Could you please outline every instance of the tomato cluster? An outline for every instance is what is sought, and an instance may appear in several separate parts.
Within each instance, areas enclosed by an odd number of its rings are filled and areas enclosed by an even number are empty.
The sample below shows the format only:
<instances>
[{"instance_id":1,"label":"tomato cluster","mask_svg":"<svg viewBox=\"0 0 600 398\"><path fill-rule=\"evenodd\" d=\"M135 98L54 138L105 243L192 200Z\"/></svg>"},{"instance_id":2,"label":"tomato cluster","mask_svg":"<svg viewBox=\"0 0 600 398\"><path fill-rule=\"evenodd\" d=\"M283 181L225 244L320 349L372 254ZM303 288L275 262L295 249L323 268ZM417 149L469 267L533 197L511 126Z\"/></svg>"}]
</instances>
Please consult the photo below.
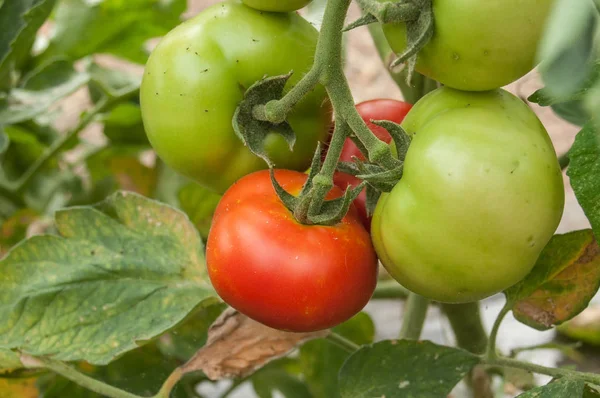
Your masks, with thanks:
<instances>
[{"instance_id":1,"label":"tomato cluster","mask_svg":"<svg viewBox=\"0 0 600 398\"><path fill-rule=\"evenodd\" d=\"M247 88L266 75L273 76L295 71L284 90L284 95L311 67L319 33L296 13L308 0L228 0L209 8L170 32L154 50L148 62L142 83L141 106L147 135L158 155L170 166L207 187L224 194L216 210L207 243L208 274L218 294L235 309L273 328L294 331L310 331L336 326L361 310L371 297L377 281L378 259L396 280L414 292L438 301L456 303L478 300L504 290L522 279L529 272L556 228L563 212L564 192L561 171L549 136L531 109L519 99L499 87L521 77L532 68L537 44L551 1L541 0L524 12L520 1L492 2L434 0L435 34L418 55L417 70L445 84L413 105L394 100L380 99L357 104L356 109L376 137L389 144L390 134L371 120L387 120L400 123L412 139L403 164L403 177L390 192L381 194L372 221L367 212L365 191L360 194L341 221L333 225L304 225L277 195L265 163L246 148L234 132L231 119ZM287 118L297 137L292 151L280 135L270 134L265 141L268 156L278 167L273 176L288 193L298 195L308 177L305 173L319 141L325 142L331 129L331 108L324 87L318 86L296 105ZM383 26L391 46L400 53L406 44L406 28L402 23ZM347 187L356 187L362 180L337 171L328 199L339 198ZM340 161L366 161L362 152L347 138Z\"/></svg>"}]
</instances>

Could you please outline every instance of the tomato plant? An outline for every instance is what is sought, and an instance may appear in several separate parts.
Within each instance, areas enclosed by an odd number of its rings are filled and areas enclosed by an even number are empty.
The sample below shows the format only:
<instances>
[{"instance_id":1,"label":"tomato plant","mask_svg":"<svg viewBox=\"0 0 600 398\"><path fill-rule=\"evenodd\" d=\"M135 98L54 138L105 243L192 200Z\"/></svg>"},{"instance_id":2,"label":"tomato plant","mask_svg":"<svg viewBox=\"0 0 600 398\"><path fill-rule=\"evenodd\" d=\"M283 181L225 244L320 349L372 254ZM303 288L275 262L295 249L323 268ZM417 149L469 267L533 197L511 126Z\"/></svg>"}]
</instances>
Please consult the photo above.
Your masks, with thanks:
<instances>
[{"instance_id":1,"label":"tomato plant","mask_svg":"<svg viewBox=\"0 0 600 398\"><path fill-rule=\"evenodd\" d=\"M389 133L385 129L370 122L372 120L388 120L400 124L410 109L412 105L405 102L389 99L374 99L357 104L356 109L371 131L382 141L389 143L392 139ZM364 161L365 157L350 138L346 139L339 161L352 162L355 157ZM341 172L337 172L334 176L334 184L345 190L348 186L355 187L359 185L361 180L349 174ZM370 228L371 218L367 215L366 200L366 190L363 190L354 202L364 224L368 228Z\"/></svg>"},{"instance_id":2,"label":"tomato plant","mask_svg":"<svg viewBox=\"0 0 600 398\"><path fill-rule=\"evenodd\" d=\"M377 279L377 260L368 234L353 207L338 226L312 226L299 224L277 196L267 171L260 171L240 179L226 192L217 208L207 243L207 265L212 284L223 299L234 308L260 322L274 328L299 332L319 330L334 326L348 319L362 309L372 295ZM284 188L293 194L297 194L307 179L306 174L285 170L276 170L275 177ZM340 196L342 192L334 187L329 198Z\"/></svg>"},{"instance_id":3,"label":"tomato plant","mask_svg":"<svg viewBox=\"0 0 600 398\"><path fill-rule=\"evenodd\" d=\"M281 12L288 12L297 10L304 7L313 0L242 0L244 4L255 9L264 11Z\"/></svg>"},{"instance_id":4,"label":"tomato plant","mask_svg":"<svg viewBox=\"0 0 600 398\"><path fill-rule=\"evenodd\" d=\"M141 88L141 109L148 138L159 156L169 165L179 172L196 180L205 186L222 193L237 179L249 173L266 167L264 161L252 154L235 135L232 125L233 114L246 89L266 74L272 76L295 72L287 84L294 85L310 67L317 39L317 32L307 21L293 13L278 14L264 13L247 7L236 1L226 1L209 8L179 26L164 37L152 53L147 63ZM268 154L280 167L303 170L307 168L318 141L325 138L330 122L330 110L323 87L318 87L300 102L287 119L298 136L292 152L280 136L273 134L266 142Z\"/></svg>"},{"instance_id":5,"label":"tomato plant","mask_svg":"<svg viewBox=\"0 0 600 398\"><path fill-rule=\"evenodd\" d=\"M583 362L562 368L542 356L529 363L520 352L554 348L571 358L586 357L587 351L547 340L549 333L534 341L536 330L553 330L594 344L594 308L600 286L600 66L598 0L455 0L355 0L362 15L348 22L351 0L93 0L0 0L0 393L0 397L194 398L198 396L316 398L495 396L497 385L511 397L588 398L598 396L599 373L578 371ZM345 33L365 24L389 77L376 74L367 43ZM539 114L545 123L550 110L573 125L547 124L559 154L527 102L551 108ZM539 62L538 72L515 85L520 99L499 87L525 74ZM509 312L522 325L515 340L500 326ZM398 96L394 81L407 102L379 99L356 104L368 91L377 97ZM440 329L449 346L428 342L422 332ZM552 378L543 386L533 373ZM379 259L388 272L378 274Z\"/></svg>"},{"instance_id":6,"label":"tomato plant","mask_svg":"<svg viewBox=\"0 0 600 398\"><path fill-rule=\"evenodd\" d=\"M553 0L546 0L524 3L519 0L504 1L500 3L474 0L433 0L433 12L435 19L432 38L418 54L416 70L423 74L451 87L463 90L480 91L493 89L509 84L529 72L534 67L537 47L550 11L553 4ZM406 24L384 24L385 34L393 50L398 53L404 51L407 43L406 36Z\"/></svg>"},{"instance_id":7,"label":"tomato plant","mask_svg":"<svg viewBox=\"0 0 600 398\"><path fill-rule=\"evenodd\" d=\"M534 113L521 100L505 91L499 90L482 93L464 92L442 87L421 99L406 117L403 126L414 137L405 160L403 178L389 194L384 194L377 205L372 228L373 239L379 257L390 273L407 288L421 295L443 302L466 302L482 299L514 285L530 272L541 252L556 230L563 211L564 191L561 172L549 137Z\"/></svg>"}]
</instances>

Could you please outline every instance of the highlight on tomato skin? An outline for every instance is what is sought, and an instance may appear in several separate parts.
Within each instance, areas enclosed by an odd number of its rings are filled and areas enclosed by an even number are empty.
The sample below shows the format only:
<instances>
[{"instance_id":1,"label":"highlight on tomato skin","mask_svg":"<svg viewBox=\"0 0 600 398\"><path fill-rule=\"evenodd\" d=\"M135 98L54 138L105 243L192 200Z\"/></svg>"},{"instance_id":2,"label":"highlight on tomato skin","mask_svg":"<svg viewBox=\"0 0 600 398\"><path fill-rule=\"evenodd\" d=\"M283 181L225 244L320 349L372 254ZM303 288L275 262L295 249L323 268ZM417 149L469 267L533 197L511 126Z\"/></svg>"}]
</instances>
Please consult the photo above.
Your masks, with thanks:
<instances>
[{"instance_id":1,"label":"highlight on tomato skin","mask_svg":"<svg viewBox=\"0 0 600 398\"><path fill-rule=\"evenodd\" d=\"M370 122L372 120L387 120L400 124L411 109L413 105L406 102L390 99L375 99L362 102L356 105L356 109L371 131L381 140L389 144L392 139L387 130ZM340 157L340 161L347 162L353 162L355 157L364 161L364 156L352 140L348 138L345 143ZM361 182L361 180L349 174L341 172L336 172L334 176L334 184L344 190L348 187L357 187ZM355 200L354 203L367 230L370 230L371 218L367 215L366 202L366 190L363 190Z\"/></svg>"},{"instance_id":2,"label":"highlight on tomato skin","mask_svg":"<svg viewBox=\"0 0 600 398\"><path fill-rule=\"evenodd\" d=\"M360 311L370 299L377 283L378 261L370 237L353 205L340 223L332 226L306 225L298 223L277 196L271 182L269 171L259 171L241 178L225 193L217 208L209 235L206 250L208 274L213 285L220 297L231 306L254 320L276 329L297 332L305 332L326 329L344 322ZM297 194L306 180L307 174L288 170L276 170L275 175L278 182L290 193ZM341 196L343 191L335 186L328 195L329 200Z\"/></svg>"}]
</instances>

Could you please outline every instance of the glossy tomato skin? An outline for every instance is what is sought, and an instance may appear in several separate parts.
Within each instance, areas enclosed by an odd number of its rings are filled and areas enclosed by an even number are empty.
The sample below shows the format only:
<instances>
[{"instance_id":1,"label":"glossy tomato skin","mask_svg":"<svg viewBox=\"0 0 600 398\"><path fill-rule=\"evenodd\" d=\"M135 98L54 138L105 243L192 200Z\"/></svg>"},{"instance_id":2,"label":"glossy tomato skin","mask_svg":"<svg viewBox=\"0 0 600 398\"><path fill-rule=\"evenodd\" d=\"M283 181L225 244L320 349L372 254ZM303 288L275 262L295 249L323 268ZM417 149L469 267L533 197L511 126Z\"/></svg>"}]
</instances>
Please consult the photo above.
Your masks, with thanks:
<instances>
[{"instance_id":1,"label":"glossy tomato skin","mask_svg":"<svg viewBox=\"0 0 600 398\"><path fill-rule=\"evenodd\" d=\"M390 99L374 99L357 104L356 108L359 114L373 133L380 139L385 142L389 143L392 139L389 133L385 129L370 122L370 120L387 120L400 124L411 108L411 104L401 101ZM364 161L365 158L352 140L346 139L340 158L341 161L350 162L354 160L354 156ZM366 190L363 190L355 200L354 203L365 226L369 231L372 218L367 215L366 204ZM361 180L351 175L337 171L334 176L334 184L344 190L349 186L355 187L361 183Z\"/></svg>"},{"instance_id":2,"label":"glossy tomato skin","mask_svg":"<svg viewBox=\"0 0 600 398\"><path fill-rule=\"evenodd\" d=\"M234 308L253 319L273 328L297 332L315 331L332 327L350 318L364 307L373 293L377 279L377 260L368 232L364 229L354 207L336 226L307 226L298 223L280 201L272 187L268 171L260 171L241 178L225 193L215 213L207 244L207 265L211 282L222 299ZM286 170L276 170L276 179L288 192L298 193L307 178L307 174ZM340 196L342 191L334 187L329 198Z\"/></svg>"},{"instance_id":3,"label":"glossy tomato skin","mask_svg":"<svg viewBox=\"0 0 600 398\"><path fill-rule=\"evenodd\" d=\"M564 204L563 179L552 144L544 128L530 108L515 96L501 89L482 93L464 92L442 87L422 98L407 115L402 125L413 138L405 160L403 177L389 194L383 194L376 207L371 233L378 256L391 275L408 289L437 301L455 303L479 300L506 289L521 280L533 267L541 251L552 236L561 218Z\"/></svg>"},{"instance_id":4,"label":"glossy tomato skin","mask_svg":"<svg viewBox=\"0 0 600 398\"><path fill-rule=\"evenodd\" d=\"M302 8L309 4L313 0L242 0L244 4L255 9L263 11L278 12L289 12L301 9Z\"/></svg>"},{"instance_id":5,"label":"glossy tomato skin","mask_svg":"<svg viewBox=\"0 0 600 398\"><path fill-rule=\"evenodd\" d=\"M147 63L141 87L141 107L144 124L149 140L159 156L170 166L180 173L195 179L204 186L222 194L236 179L254 171L266 168L266 162L252 154L235 134L232 125L233 115L246 89L265 75L274 76L294 72L285 89L295 85L312 64L318 33L312 25L295 13L270 13L257 11L244 5L240 1L229 0L212 6L177 27L165 36L152 53ZM281 135L273 134L266 138L266 146L270 157L278 166L304 171L309 165L318 141L326 137L331 121L331 108L323 87L319 85L297 105L287 119L298 137L292 153Z\"/></svg>"},{"instance_id":6,"label":"glossy tomato skin","mask_svg":"<svg viewBox=\"0 0 600 398\"><path fill-rule=\"evenodd\" d=\"M425 75L453 88L471 91L480 91L498 88L513 82L533 69L538 45L548 16L554 0L514 0L492 1L470 0L433 0L433 9L435 21L433 38L418 55L416 70ZM383 30L392 49L397 53L403 52L406 46L406 28L404 24L386 24Z\"/></svg>"}]
</instances>

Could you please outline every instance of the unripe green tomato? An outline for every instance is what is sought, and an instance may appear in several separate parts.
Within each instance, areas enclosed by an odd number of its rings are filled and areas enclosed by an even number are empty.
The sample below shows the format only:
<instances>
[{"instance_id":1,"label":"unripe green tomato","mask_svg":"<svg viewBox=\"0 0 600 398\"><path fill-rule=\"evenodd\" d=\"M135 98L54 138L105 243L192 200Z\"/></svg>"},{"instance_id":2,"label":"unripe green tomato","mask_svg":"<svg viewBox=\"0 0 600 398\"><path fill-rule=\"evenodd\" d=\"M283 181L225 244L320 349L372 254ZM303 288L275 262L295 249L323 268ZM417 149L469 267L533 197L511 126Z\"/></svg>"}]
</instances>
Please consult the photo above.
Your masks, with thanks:
<instances>
[{"instance_id":1,"label":"unripe green tomato","mask_svg":"<svg viewBox=\"0 0 600 398\"><path fill-rule=\"evenodd\" d=\"M165 36L151 54L146 66L141 88L141 107L144 125L151 144L163 161L177 171L196 180L202 185L221 193L242 176L267 167L264 161L251 153L235 134L232 125L233 115L247 88L265 76L276 76L295 71L287 83L285 91L297 83L312 65L318 34L312 25L295 13L266 13L249 8L237 0L219 3L207 9L174 29ZM323 86L318 86L297 104L287 119L296 134L296 142L292 152L281 136L274 133L267 137L265 144L269 156L278 167L297 170L307 170L318 141L325 139L331 120L331 108Z\"/></svg>"},{"instance_id":2,"label":"unripe green tomato","mask_svg":"<svg viewBox=\"0 0 600 398\"><path fill-rule=\"evenodd\" d=\"M377 254L387 270L402 285L420 295L442 302L458 303L479 300L506 289L519 281L530 272L542 250L554 233L562 216L564 201L563 179L553 146L545 129L530 108L515 96L501 89L481 93L460 91L443 87L423 97L408 114L401 126L413 137L405 160L403 177L390 193L383 194L376 207L371 232Z\"/></svg>"},{"instance_id":3,"label":"unripe green tomato","mask_svg":"<svg viewBox=\"0 0 600 398\"><path fill-rule=\"evenodd\" d=\"M452 88L471 91L480 91L498 88L513 82L533 69L539 41L554 0L433 0L434 28L433 36L426 46L418 53L416 68L417 71ZM399 53L404 52L406 45L406 25L403 23L383 25L386 37L394 52ZM383 2L390 0L377 0Z\"/></svg>"},{"instance_id":4,"label":"unripe green tomato","mask_svg":"<svg viewBox=\"0 0 600 398\"><path fill-rule=\"evenodd\" d=\"M255 9L263 11L280 12L289 12L298 10L304 7L313 0L242 0L244 4Z\"/></svg>"}]
</instances>

